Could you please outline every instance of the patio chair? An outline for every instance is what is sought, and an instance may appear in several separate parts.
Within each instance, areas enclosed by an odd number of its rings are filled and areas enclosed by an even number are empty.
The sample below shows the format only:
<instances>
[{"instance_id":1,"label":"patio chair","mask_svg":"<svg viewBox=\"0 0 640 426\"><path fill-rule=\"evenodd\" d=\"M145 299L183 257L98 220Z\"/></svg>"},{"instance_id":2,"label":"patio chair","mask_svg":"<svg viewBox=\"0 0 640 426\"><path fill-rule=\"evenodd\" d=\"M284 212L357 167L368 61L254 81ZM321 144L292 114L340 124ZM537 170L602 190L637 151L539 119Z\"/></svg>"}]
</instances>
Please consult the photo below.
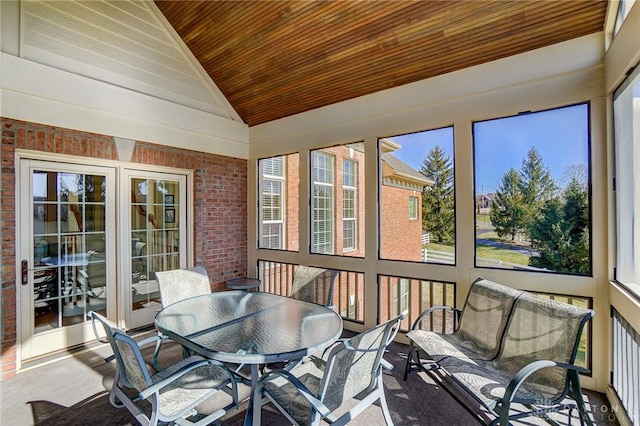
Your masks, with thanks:
<instances>
[{"instance_id":1,"label":"patio chair","mask_svg":"<svg viewBox=\"0 0 640 426\"><path fill-rule=\"evenodd\" d=\"M156 272L156 277L158 282L161 302L163 308L179 301L192 297L205 294L209 294L211 290L209 278L206 271L202 266L191 268Z\"/></svg>"},{"instance_id":2,"label":"patio chair","mask_svg":"<svg viewBox=\"0 0 640 426\"><path fill-rule=\"evenodd\" d=\"M326 306L334 310L333 298L335 281L338 274L338 270L319 268L301 265L297 267L294 273L292 288L289 297Z\"/></svg>"},{"instance_id":3,"label":"patio chair","mask_svg":"<svg viewBox=\"0 0 640 426\"><path fill-rule=\"evenodd\" d=\"M206 269L202 266L196 266L191 268L156 272L156 276L158 283L161 301L161 304L163 308L179 301L192 297L211 293L210 281ZM153 364L154 368L159 369L158 358L162 342L169 338L158 331L160 339L156 341L156 346L153 357ZM189 355L187 349L183 348L185 357Z\"/></svg>"},{"instance_id":4,"label":"patio chair","mask_svg":"<svg viewBox=\"0 0 640 426\"><path fill-rule=\"evenodd\" d=\"M322 358L314 358L309 362L301 363L288 370L274 370L264 375L257 384L248 411L254 424L260 424L262 406L271 402L278 408L291 423L299 425L319 425L323 418L335 425L345 425L378 399L387 425L393 424L385 398L382 376L382 355L397 333L401 322L405 318L407 310L397 317L351 338L337 343L326 351ZM347 404L352 407L337 418L334 413L343 409Z\"/></svg>"},{"instance_id":5,"label":"patio chair","mask_svg":"<svg viewBox=\"0 0 640 426\"><path fill-rule=\"evenodd\" d=\"M151 375L142 355L141 347L154 341L157 336L137 342L123 331L113 326L108 320L98 313L91 311L87 314L92 320L94 332L99 336L96 322L100 323L112 348L117 363L114 381L109 394L109 399L112 405L117 408L126 407L142 425L156 425L160 422L174 422L178 424L210 424L238 406L237 385L233 374L223 365L215 360L205 359L199 356L191 356ZM224 402L231 400L227 405L217 408L206 416L197 412L194 408L221 391L228 395L220 400ZM189 420L193 416L197 423Z\"/></svg>"},{"instance_id":6,"label":"patio chair","mask_svg":"<svg viewBox=\"0 0 640 426\"><path fill-rule=\"evenodd\" d=\"M299 265L294 272L292 286L289 297L295 299L322 305L334 310L333 298L335 281L339 272L335 270ZM301 362L303 359L294 359L286 362L273 363L261 367L261 371L272 369L281 369L288 365L290 367L296 363Z\"/></svg>"}]
</instances>

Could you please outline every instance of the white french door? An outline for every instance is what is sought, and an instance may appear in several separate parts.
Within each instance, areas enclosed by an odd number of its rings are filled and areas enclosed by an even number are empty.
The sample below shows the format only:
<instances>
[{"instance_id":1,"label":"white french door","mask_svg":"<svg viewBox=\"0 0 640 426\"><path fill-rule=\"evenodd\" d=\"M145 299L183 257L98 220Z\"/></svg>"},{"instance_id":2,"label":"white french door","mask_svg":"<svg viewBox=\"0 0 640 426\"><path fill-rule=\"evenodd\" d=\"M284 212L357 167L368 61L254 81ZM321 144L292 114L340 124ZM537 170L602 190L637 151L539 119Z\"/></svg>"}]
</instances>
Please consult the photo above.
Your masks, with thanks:
<instances>
[{"instance_id":1,"label":"white french door","mask_svg":"<svg viewBox=\"0 0 640 426\"><path fill-rule=\"evenodd\" d=\"M95 339L85 313L93 309L113 318L116 313L116 273L115 230L116 168L50 162L37 160L21 159L19 163L18 202L19 261L18 272L20 359L25 360Z\"/></svg>"},{"instance_id":2,"label":"white french door","mask_svg":"<svg viewBox=\"0 0 640 426\"><path fill-rule=\"evenodd\" d=\"M123 224L120 235L123 261L121 265L123 288L121 304L124 308L124 319L128 329L152 323L161 305L155 272L187 267L187 232L187 175L183 174L150 172L145 171L124 169L122 175L121 215Z\"/></svg>"},{"instance_id":3,"label":"white french door","mask_svg":"<svg viewBox=\"0 0 640 426\"><path fill-rule=\"evenodd\" d=\"M96 339L91 324L86 319L86 313L91 310L99 312L128 329L151 324L160 306L158 286L154 272L186 267L193 255L188 249L192 238L186 231L191 216L187 212L187 192L192 180L190 172L156 172L113 166L88 165L46 161L38 159L19 159L18 190L18 325L20 340L20 361L26 360Z\"/></svg>"}]
</instances>

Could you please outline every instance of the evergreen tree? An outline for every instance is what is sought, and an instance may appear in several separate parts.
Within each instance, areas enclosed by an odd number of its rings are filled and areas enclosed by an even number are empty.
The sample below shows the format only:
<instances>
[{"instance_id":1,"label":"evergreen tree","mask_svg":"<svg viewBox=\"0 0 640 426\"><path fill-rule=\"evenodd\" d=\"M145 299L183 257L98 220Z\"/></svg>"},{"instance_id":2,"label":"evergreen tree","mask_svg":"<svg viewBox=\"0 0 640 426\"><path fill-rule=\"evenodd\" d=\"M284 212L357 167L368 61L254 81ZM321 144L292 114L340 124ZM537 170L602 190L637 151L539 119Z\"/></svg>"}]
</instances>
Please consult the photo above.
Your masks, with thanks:
<instances>
[{"instance_id":1,"label":"evergreen tree","mask_svg":"<svg viewBox=\"0 0 640 426\"><path fill-rule=\"evenodd\" d=\"M538 243L538 256L531 257L529 265L559 272L567 272L583 274L590 274L589 231L590 226L587 187L579 178L573 177L565 191L563 199L559 197L546 201L539 216L535 219L531 227L532 236Z\"/></svg>"},{"instance_id":2,"label":"evergreen tree","mask_svg":"<svg viewBox=\"0 0 640 426\"><path fill-rule=\"evenodd\" d=\"M525 224L526 207L522 190L522 183L521 176L512 166L503 176L500 185L496 191L496 197L492 202L490 214L490 218L495 230L499 237L510 237L513 242L518 233L522 231Z\"/></svg>"},{"instance_id":3,"label":"evergreen tree","mask_svg":"<svg viewBox=\"0 0 640 426\"><path fill-rule=\"evenodd\" d=\"M530 228L536 218L539 214L544 203L552 197L557 189L556 185L547 166L544 165L542 156L535 147L531 147L522 162L520 173L521 177L522 191L524 199L525 209L524 228L529 231L532 245L535 245L535 240L532 236Z\"/></svg>"},{"instance_id":4,"label":"evergreen tree","mask_svg":"<svg viewBox=\"0 0 640 426\"><path fill-rule=\"evenodd\" d=\"M565 201L564 210L564 216L567 227L567 233L571 243L571 247L569 251L565 253L567 271L576 273L589 274L591 262L590 259L590 237L589 233L590 227L590 216L588 198L588 189L586 183L575 176L570 182L564 194Z\"/></svg>"},{"instance_id":5,"label":"evergreen tree","mask_svg":"<svg viewBox=\"0 0 640 426\"><path fill-rule=\"evenodd\" d=\"M432 186L426 187L422 193L422 222L423 232L430 232L431 238L441 243L454 241L454 230L455 223L453 177L453 169L450 159L442 148L437 146L430 150L421 165L420 173L435 182Z\"/></svg>"}]
</instances>

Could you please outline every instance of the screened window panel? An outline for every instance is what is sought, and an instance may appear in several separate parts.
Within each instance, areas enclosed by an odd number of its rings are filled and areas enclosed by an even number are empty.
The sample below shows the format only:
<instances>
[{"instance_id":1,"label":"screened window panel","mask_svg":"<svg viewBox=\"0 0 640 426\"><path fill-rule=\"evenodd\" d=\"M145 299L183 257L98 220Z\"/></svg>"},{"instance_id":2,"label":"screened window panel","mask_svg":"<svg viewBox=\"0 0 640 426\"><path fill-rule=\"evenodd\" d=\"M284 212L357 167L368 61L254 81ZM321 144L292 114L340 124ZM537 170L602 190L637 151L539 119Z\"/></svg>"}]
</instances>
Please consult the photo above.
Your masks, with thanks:
<instances>
[{"instance_id":1,"label":"screened window panel","mask_svg":"<svg viewBox=\"0 0 640 426\"><path fill-rule=\"evenodd\" d=\"M616 182L616 214L617 242L616 279L632 291L640 295L640 225L640 188L637 184L640 173L640 130L634 123L640 122L640 72L636 69L616 92L614 96L614 103Z\"/></svg>"},{"instance_id":2,"label":"screened window panel","mask_svg":"<svg viewBox=\"0 0 640 426\"><path fill-rule=\"evenodd\" d=\"M379 206L380 229L379 250L381 259L448 264L452 265L456 263L455 255L456 251L455 211L454 130L452 126L430 130L378 139L380 201Z\"/></svg>"}]
</instances>

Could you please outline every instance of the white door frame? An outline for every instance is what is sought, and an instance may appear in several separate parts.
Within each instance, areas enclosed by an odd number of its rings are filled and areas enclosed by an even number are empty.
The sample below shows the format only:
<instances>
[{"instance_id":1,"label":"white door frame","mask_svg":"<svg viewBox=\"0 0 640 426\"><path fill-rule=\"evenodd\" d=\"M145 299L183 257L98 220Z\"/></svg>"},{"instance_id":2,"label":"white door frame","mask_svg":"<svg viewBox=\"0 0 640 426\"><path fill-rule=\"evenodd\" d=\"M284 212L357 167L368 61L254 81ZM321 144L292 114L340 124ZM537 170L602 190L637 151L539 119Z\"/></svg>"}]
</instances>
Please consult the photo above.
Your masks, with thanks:
<instances>
[{"instance_id":1,"label":"white door frame","mask_svg":"<svg viewBox=\"0 0 640 426\"><path fill-rule=\"evenodd\" d=\"M28 236L33 228L33 219L31 213L30 195L32 187L28 164L48 164L50 169L58 169L80 171L87 173L97 170L112 177L108 178L114 188L106 193L107 221L105 232L110 236L105 249L109 259L113 259L107 267L107 281L112 284L108 290L107 317L121 327L130 328L137 326L142 319L146 325L152 323L155 310L150 310L127 325L125 312L126 308L123 279L124 269L121 265L129 263L131 251L118 242L127 227L123 226L124 221L129 222L129 198L123 199L123 192L129 197L131 192L123 191L124 182L123 175L130 174L145 176L150 173L174 174L186 177L186 185L183 192L187 207L179 213L186 221L182 232L183 236L180 247L181 257L181 267L193 265L194 229L193 195L194 187L194 174L192 170L142 164L124 163L119 161L19 149L15 150L16 198L16 256L15 260L16 276L16 295L17 345L18 354L16 368L20 369L23 361L32 357L34 342L31 337L34 325L33 316L33 272L30 270L30 282L28 286L20 286L21 259L33 259L33 245ZM89 322L81 326L71 326L80 330L77 336L48 335L39 339L44 347L53 345L65 348L96 339ZM23 232L25 220L29 220L27 231Z\"/></svg>"},{"instance_id":2,"label":"white door frame","mask_svg":"<svg viewBox=\"0 0 640 426\"><path fill-rule=\"evenodd\" d=\"M16 311L18 340L18 369L22 361L59 350L95 339L90 321L35 333L33 293L33 238L34 224L32 210L32 170L43 170L100 175L106 176L107 190L105 196L105 243L107 290L107 315L112 318L116 318L117 306L116 301L117 287L115 279L116 275L116 197L117 193L116 180L117 169L112 166L79 164L78 161L69 161L68 157L52 155L23 155L16 153L16 175L18 179L17 186L16 214L17 222L22 226L17 226L16 245L16 266L17 276L21 277L21 260L29 260L28 285L21 285L21 279L17 279L16 295L17 299Z\"/></svg>"},{"instance_id":3,"label":"white door frame","mask_svg":"<svg viewBox=\"0 0 640 426\"><path fill-rule=\"evenodd\" d=\"M185 170L166 170L158 171L158 167L152 170L145 169L144 167L121 167L120 176L120 185L121 189L120 202L120 213L121 223L119 236L120 246L120 286L122 290L119 295L120 317L127 329L152 324L157 313L161 306L157 304L150 304L147 308L132 310L132 278L131 261L132 255L131 232L131 182L132 178L175 181L179 182L180 197L178 198L177 213L179 232L179 267L183 268L193 264L193 250L188 248L193 247L193 211L192 190L193 172ZM155 277L152 272L147 274L147 280L155 281Z\"/></svg>"}]
</instances>

